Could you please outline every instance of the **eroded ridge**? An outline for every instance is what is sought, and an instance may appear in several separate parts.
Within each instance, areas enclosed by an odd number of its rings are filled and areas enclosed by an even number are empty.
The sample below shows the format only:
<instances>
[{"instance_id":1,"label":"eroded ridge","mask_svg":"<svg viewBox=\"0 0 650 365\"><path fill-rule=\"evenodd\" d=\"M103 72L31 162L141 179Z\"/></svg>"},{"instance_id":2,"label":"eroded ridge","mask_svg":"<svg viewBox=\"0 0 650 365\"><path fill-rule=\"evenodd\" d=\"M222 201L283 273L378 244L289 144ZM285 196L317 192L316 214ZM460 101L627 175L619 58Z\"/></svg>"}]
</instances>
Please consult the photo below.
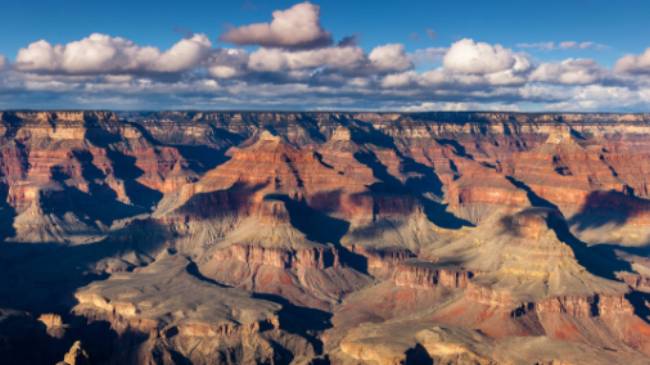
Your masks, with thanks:
<instances>
[{"instance_id":1,"label":"eroded ridge","mask_svg":"<svg viewBox=\"0 0 650 365\"><path fill-rule=\"evenodd\" d=\"M493 364L647 364L650 357L650 191L650 116L641 114L401 113L184 112L124 113L83 111L21 112L0 112L0 357L16 364L50 364L55 362L194 364L272 363L277 364L403 364L452 363Z\"/></svg>"}]
</instances>

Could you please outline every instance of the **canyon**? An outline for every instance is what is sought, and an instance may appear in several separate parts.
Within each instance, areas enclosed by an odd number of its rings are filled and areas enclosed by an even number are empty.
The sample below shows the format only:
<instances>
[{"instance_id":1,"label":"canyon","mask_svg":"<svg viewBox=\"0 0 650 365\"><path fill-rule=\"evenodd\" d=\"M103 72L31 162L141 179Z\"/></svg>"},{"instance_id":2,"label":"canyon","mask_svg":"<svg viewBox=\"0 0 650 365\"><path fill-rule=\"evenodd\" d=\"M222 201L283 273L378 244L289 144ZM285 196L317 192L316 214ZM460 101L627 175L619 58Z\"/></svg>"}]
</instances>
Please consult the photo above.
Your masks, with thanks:
<instances>
[{"instance_id":1,"label":"canyon","mask_svg":"<svg viewBox=\"0 0 650 365\"><path fill-rule=\"evenodd\" d=\"M650 362L650 114L434 112L427 113L174 111L144 112L74 111L0 111L0 362L12 364L450 364L646 364Z\"/></svg>"}]
</instances>

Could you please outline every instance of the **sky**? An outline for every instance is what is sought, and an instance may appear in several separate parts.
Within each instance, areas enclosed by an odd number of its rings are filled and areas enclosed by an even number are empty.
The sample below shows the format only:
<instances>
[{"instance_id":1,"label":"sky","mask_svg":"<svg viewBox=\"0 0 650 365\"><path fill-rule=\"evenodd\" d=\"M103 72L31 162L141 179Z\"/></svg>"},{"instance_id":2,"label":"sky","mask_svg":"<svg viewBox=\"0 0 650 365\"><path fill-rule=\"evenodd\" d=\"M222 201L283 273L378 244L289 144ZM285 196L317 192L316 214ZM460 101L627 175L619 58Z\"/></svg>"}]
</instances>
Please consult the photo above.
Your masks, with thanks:
<instances>
[{"instance_id":1,"label":"sky","mask_svg":"<svg viewBox=\"0 0 650 365\"><path fill-rule=\"evenodd\" d=\"M354 1L326 0L309 2L248 0L236 1L159 1L29 0L5 2L0 8L0 109L96 109L141 110L164 109L335 110L417 111L444 110L596 111L650 112L650 31L647 25L650 2L638 0L490 1Z\"/></svg>"}]
</instances>

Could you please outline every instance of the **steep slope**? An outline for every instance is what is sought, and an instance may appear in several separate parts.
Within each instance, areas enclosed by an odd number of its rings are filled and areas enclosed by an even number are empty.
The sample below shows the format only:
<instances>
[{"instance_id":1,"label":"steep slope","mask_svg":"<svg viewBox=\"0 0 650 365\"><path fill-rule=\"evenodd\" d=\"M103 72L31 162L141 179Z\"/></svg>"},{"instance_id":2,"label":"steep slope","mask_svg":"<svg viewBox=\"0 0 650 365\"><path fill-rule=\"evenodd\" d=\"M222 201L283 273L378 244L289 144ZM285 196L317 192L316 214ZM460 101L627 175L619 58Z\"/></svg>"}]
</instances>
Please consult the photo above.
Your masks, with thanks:
<instances>
[{"instance_id":1,"label":"steep slope","mask_svg":"<svg viewBox=\"0 0 650 365\"><path fill-rule=\"evenodd\" d=\"M650 155L650 115L630 114L205 112L10 112L0 114L0 309L0 351L20 363L54 363L75 356L96 363L294 363L298 364L497 363L647 363L650 348L649 169L645 167ZM43 350L42 356L25 352L30 335Z\"/></svg>"}]
</instances>

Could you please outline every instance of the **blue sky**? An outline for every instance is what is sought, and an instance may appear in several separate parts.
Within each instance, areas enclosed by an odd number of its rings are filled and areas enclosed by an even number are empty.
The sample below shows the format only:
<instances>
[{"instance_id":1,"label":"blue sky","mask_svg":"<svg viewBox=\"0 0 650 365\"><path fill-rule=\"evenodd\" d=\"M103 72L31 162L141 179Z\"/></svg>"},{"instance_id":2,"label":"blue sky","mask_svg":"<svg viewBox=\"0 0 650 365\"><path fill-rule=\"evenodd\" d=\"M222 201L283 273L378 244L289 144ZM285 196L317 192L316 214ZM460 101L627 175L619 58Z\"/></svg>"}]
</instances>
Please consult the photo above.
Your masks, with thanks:
<instances>
[{"instance_id":1,"label":"blue sky","mask_svg":"<svg viewBox=\"0 0 650 365\"><path fill-rule=\"evenodd\" d=\"M640 52L650 45L650 33L647 22L650 11L650 2L641 0L618 1L614 0L536 1L525 0L499 1L373 1L371 6L368 1L329 0L320 2L323 26L339 38L354 34L359 34L361 46L368 48L384 43L397 42L404 43L408 50L430 45L443 46L455 40L466 37L513 47L520 43L573 40L578 41L593 41L612 47L608 52L580 52L579 56L593 57L605 64L610 64L623 54ZM185 0L181 2L169 0L147 1L32 0L28 1L10 1L3 5L2 20L0 24L0 53L14 58L18 49L33 41L44 38L57 43L72 41L96 32L126 37L140 43L166 48L178 40L179 32L202 32L216 39L229 25L267 21L272 10L291 7L296 1L207 1ZM558 56L549 52L537 52L540 58L548 59ZM435 30L437 37L431 41L425 34L427 29ZM420 38L411 37L418 33Z\"/></svg>"},{"instance_id":2,"label":"blue sky","mask_svg":"<svg viewBox=\"0 0 650 365\"><path fill-rule=\"evenodd\" d=\"M351 1L325 0L308 3L317 9L318 37L331 38L331 43L314 45L257 42L263 35L244 35L243 41L234 42L223 36L232 29L255 23L271 23L273 11L291 9L297 1L167 1L126 1L32 0L3 3L0 19L0 54L6 58L0 76L0 108L29 107L88 107L160 108L167 106L185 108L332 108L416 110L427 103L431 108L506 107L527 110L549 109L586 110L590 109L647 111L645 51L650 45L647 17L650 12L650 2L638 0L510 1ZM209 41L209 49L184 67L125 66L127 62L112 63L80 70L62 66L37 67L17 58L20 50L39 40L44 40L53 48L85 39L94 33L125 39L140 47L154 46L163 53L185 38L200 34ZM303 59L320 48L330 48L328 57L339 58L336 42L348 36L355 36L357 48L367 56L378 47L398 44L413 63L410 67L370 68L368 60L342 67L335 61L305 66ZM529 65L524 69L508 70L514 63L514 58L495 67L458 69L445 59L445 52L461 40L471 40L470 48L482 44L505 49L510 55L524 54ZM175 85L167 95L150 86L136 101L126 85L112 89L104 81L128 77L132 84L152 83L164 88L165 83ZM251 67L249 56L260 50L274 50L273 56L299 60L299 65ZM237 62L215 54L235 48L246 54ZM215 77L216 62L226 62L221 69L238 64L237 72ZM286 97L286 102L252 89L271 89L275 84ZM520 81L493 81L495 72L514 72ZM577 97L575 106L562 105L548 94L567 93L562 99ZM423 82L422 75L437 68L445 77ZM438 49L436 56L423 60L414 56L427 49ZM602 99L626 98L619 103L588 99L587 91ZM417 95L405 92L412 84L423 90ZM628 59L625 67L615 65L628 55L635 55L637 59ZM355 82L356 89L342 83L344 78ZM367 95L383 84L381 95ZM304 93L308 93L307 104L297 102ZM214 88L194 87L196 81ZM337 102L333 96L337 90L342 95ZM487 49L487 56L500 55ZM88 57L83 52L73 57Z\"/></svg>"}]
</instances>

